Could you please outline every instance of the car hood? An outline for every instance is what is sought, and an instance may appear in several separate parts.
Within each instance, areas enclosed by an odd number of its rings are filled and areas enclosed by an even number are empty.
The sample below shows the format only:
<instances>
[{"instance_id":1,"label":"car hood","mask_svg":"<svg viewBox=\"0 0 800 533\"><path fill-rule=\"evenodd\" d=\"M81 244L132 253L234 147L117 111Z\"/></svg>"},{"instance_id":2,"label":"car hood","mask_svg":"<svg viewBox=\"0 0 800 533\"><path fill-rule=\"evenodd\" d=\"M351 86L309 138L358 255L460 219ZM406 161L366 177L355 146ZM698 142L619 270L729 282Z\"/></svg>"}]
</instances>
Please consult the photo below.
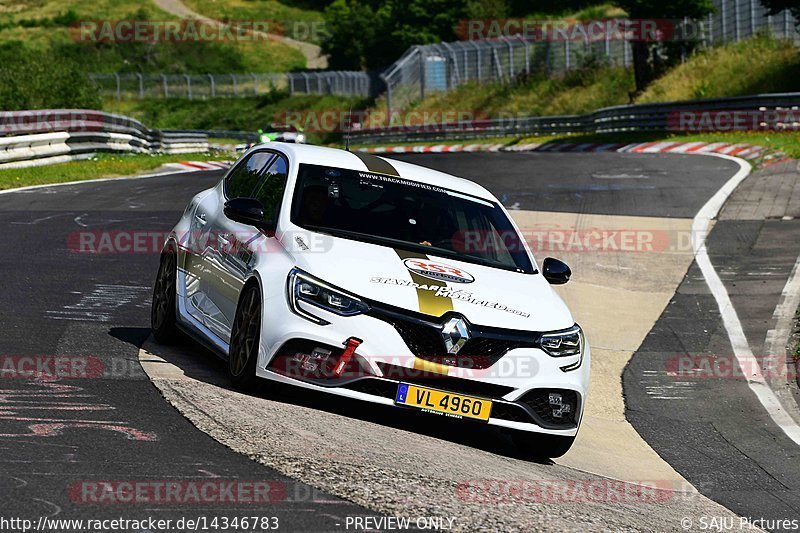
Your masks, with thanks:
<instances>
[{"instance_id":1,"label":"car hood","mask_svg":"<svg viewBox=\"0 0 800 533\"><path fill-rule=\"evenodd\" d=\"M283 236L282 242L298 267L310 274L351 293L369 300L437 317L449 311L460 313L474 324L531 331L548 331L570 327L574 322L569 310L547 281L539 274L524 274L428 254L422 254L354 240L302 231Z\"/></svg>"}]
</instances>

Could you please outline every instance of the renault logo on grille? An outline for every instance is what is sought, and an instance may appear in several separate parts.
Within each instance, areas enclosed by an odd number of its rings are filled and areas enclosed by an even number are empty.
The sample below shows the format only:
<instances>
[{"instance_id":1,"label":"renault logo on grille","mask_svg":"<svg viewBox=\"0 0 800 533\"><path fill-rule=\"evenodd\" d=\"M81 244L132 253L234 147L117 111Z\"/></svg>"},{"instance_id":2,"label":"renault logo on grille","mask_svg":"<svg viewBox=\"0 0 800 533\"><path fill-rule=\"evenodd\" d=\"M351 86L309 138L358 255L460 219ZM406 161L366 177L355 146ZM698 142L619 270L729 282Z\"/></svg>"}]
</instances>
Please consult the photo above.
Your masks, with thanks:
<instances>
[{"instance_id":1,"label":"renault logo on grille","mask_svg":"<svg viewBox=\"0 0 800 533\"><path fill-rule=\"evenodd\" d=\"M470 338L470 332L466 321L460 317L452 317L443 326L441 334L448 354L455 355L460 351Z\"/></svg>"}]
</instances>

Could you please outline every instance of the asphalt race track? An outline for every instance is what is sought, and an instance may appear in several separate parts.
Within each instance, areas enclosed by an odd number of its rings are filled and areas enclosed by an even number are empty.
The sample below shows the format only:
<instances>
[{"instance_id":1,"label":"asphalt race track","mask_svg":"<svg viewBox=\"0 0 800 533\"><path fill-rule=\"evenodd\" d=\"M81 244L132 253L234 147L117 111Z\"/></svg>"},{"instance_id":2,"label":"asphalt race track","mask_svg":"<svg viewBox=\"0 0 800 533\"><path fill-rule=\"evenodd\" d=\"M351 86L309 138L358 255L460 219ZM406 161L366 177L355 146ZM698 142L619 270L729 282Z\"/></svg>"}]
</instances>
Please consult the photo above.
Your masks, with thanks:
<instances>
[{"instance_id":1,"label":"asphalt race track","mask_svg":"<svg viewBox=\"0 0 800 533\"><path fill-rule=\"evenodd\" d=\"M395 456L413 464L417 456L421 469L437 474L449 464L479 478L528 478L559 480L576 478L582 468L571 465L526 463L500 435L481 434L425 416L393 416L393 409L366 413L357 405L317 397L299 398L295 391L280 389L251 399L228 389L220 361L188 341L167 359L200 381L201 389L165 381L156 388L140 365L142 345L148 345L150 297L158 262L157 245L147 253L84 253L80 248L81 237L94 232L165 232L171 228L193 194L218 182L222 172L195 173L44 188L0 195L0 266L3 302L0 355L18 370L29 357L35 364L90 367L79 376L39 381L3 372L0 399L1 486L5 489L0 508L2 516L75 518L241 516L278 517L284 531L342 531L348 518L437 508L437 501L403 507L426 478L398 478L390 463ZM674 402L655 402L642 383L642 372L663 370L663 353L730 351L717 313L702 286L696 265L691 266L669 306L628 353L634 357L624 376L626 417L658 456L702 493L741 516L794 518L800 514L800 463L796 446L781 433L742 383L697 382L679 417ZM396 157L472 179L491 189L511 210L690 220L738 169L735 163L715 157L645 154L463 153ZM684 510L724 513L700 496L688 502L672 501L659 508L604 502L588 507L540 502L503 509L516 528L548 529L597 527L635 530L668 529ZM157 482L203 480L260 482L269 486L269 503L164 502L138 506L111 498L99 503L95 482L132 480ZM247 432L270 420L244 420L240 426L223 428L209 396L193 397L200 390L218 394L235 413L256 401L279 419L282 412L303 423L309 448L282 441L280 425L256 438ZM316 442L317 424L336 424L328 439L355 450L341 470L328 470L311 455L329 442ZM723 254L744 230L714 230L708 243L715 261L736 261ZM484 517L486 529L507 529L484 506L460 527L471 530ZM800 250L785 246L775 284L782 287ZM371 477L394 479L395 498L381 484L369 485ZM752 316L775 309L773 298L752 307ZM378 469L361 443L372 445L384 463ZM464 509L442 505L441 516L458 516ZM486 462L481 465L455 465L460 456ZM762 331L748 325L748 333L763 338ZM263 451L280 443L281 455ZM763 229L761 224L747 237L754 240ZM738 265L740 275L746 277L748 265ZM736 305L754 296L733 297Z\"/></svg>"},{"instance_id":2,"label":"asphalt race track","mask_svg":"<svg viewBox=\"0 0 800 533\"><path fill-rule=\"evenodd\" d=\"M180 509L164 505L154 509L123 509L115 503L94 504L97 494L92 485L81 485L94 480L146 480L156 482L188 479L253 480L277 481L289 494L308 495L310 491L235 454L191 426L183 417L167 406L141 370L137 360L138 347L149 335L149 310L156 255L140 253L92 255L76 252L75 231L105 229L143 232L170 228L193 193L216 182L220 175L208 173L140 180L84 184L0 196L5 237L2 246L3 298L7 305L1 316L4 324L0 352L11 357L33 356L42 360L65 355L99 371L89 371L86 378L41 383L20 379L2 379L3 515L113 518L121 515L178 518L189 516L239 516L252 513L252 506L194 505ZM312 508L302 499L278 497L268 508L270 513L300 529L322 530L334 528L340 515L371 513L322 493L313 497L327 503Z\"/></svg>"}]
</instances>

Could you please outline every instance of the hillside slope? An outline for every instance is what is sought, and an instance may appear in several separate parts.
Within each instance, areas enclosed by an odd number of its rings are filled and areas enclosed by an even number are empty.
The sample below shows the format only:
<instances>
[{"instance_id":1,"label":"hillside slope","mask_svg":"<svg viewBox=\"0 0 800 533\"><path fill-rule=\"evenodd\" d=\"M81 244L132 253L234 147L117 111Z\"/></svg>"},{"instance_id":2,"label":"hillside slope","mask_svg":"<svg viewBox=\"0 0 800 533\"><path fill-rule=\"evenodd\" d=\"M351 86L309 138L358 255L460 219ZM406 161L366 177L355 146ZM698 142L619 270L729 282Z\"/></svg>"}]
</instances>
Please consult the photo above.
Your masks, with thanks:
<instances>
[{"instance_id":1,"label":"hillside slope","mask_svg":"<svg viewBox=\"0 0 800 533\"><path fill-rule=\"evenodd\" d=\"M572 71L562 76L551 77L544 73L535 74L512 85L497 83L464 85L453 91L432 94L424 100L413 104L406 110L434 116L440 112L474 112L478 117L529 116L542 116L586 113L604 107L631 103L630 96L635 87L632 70L619 67L596 66ZM684 63L676 66L654 81L646 91L635 99L635 103L659 102L741 95L759 93L800 91L800 50L790 43L761 36L749 40L697 52ZM385 109L385 99L379 99L374 109L380 112ZM374 117L384 117L384 113L376 113Z\"/></svg>"}]
</instances>

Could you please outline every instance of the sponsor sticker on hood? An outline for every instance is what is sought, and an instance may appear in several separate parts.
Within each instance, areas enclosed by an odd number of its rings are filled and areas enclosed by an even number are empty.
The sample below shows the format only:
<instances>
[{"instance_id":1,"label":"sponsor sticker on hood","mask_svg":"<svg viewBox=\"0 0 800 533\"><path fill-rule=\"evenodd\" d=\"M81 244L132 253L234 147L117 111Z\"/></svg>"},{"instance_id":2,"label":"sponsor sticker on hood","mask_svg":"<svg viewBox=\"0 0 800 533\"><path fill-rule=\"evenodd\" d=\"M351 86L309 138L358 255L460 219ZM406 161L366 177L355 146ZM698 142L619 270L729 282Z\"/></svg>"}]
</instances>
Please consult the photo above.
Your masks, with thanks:
<instances>
[{"instance_id":1,"label":"sponsor sticker on hood","mask_svg":"<svg viewBox=\"0 0 800 533\"><path fill-rule=\"evenodd\" d=\"M408 258L403 261L405 267L411 272L430 279L447 282L456 283L472 283L475 279L472 275L460 268L420 258Z\"/></svg>"}]
</instances>

